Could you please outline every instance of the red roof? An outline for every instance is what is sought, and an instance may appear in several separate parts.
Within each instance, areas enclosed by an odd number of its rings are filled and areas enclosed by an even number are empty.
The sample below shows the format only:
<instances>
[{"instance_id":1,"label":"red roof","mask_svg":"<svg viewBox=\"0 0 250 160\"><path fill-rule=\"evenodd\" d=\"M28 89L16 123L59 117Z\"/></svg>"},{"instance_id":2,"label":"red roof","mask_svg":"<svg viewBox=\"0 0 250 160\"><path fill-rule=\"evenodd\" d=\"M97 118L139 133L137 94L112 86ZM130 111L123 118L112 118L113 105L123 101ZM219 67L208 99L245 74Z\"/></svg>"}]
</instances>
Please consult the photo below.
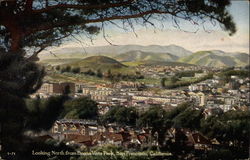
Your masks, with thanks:
<instances>
[{"instance_id":1,"label":"red roof","mask_svg":"<svg viewBox=\"0 0 250 160\"><path fill-rule=\"evenodd\" d=\"M77 143L81 143L92 142L92 140L91 136L85 135L80 135L79 137L78 135L74 141Z\"/></svg>"},{"instance_id":2,"label":"red roof","mask_svg":"<svg viewBox=\"0 0 250 160\"><path fill-rule=\"evenodd\" d=\"M189 136L189 140L194 144L207 144L207 145L211 144L210 140L204 136L199 133L194 133Z\"/></svg>"},{"instance_id":3,"label":"red roof","mask_svg":"<svg viewBox=\"0 0 250 160\"><path fill-rule=\"evenodd\" d=\"M123 137L122 134L112 133L110 133L108 137L110 139L116 142L119 141L123 141Z\"/></svg>"}]
</instances>

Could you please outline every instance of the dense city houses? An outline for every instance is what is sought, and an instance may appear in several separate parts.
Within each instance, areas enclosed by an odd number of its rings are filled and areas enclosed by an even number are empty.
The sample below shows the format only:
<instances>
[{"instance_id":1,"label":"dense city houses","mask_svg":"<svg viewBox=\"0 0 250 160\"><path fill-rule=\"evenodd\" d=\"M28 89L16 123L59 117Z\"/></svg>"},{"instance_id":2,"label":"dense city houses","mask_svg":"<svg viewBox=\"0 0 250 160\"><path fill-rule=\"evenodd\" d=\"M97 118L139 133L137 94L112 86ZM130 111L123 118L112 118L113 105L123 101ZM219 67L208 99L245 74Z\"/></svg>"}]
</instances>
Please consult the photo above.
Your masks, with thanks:
<instances>
[{"instance_id":1,"label":"dense city houses","mask_svg":"<svg viewBox=\"0 0 250 160\"><path fill-rule=\"evenodd\" d=\"M76 145L80 147L85 147L89 148L99 146L108 145L113 145L123 147L129 149L141 149L144 147L155 146L159 146L157 139L158 137L158 132L152 135L150 129L146 128L135 129L129 126L119 126L115 124L99 125L96 121L86 120L61 119L56 121L53 126L51 130L48 134L40 135L35 135L36 139L43 140L53 139L59 141L64 141L68 145ZM168 141L178 141L180 135L186 136L185 145L193 149L206 151L210 150L220 144L216 139L210 139L203 135L199 132L186 129L170 128L166 134L165 139L163 143L166 143Z\"/></svg>"},{"instance_id":2,"label":"dense city houses","mask_svg":"<svg viewBox=\"0 0 250 160\"><path fill-rule=\"evenodd\" d=\"M45 82L37 92L30 97L38 96L42 98L47 98L54 95L60 95L68 92L73 98L86 96L89 97L97 102L100 110L100 114L106 113L110 107L118 105L123 106L133 106L140 110L144 110L148 106L159 105L166 109L170 109L184 102L192 101L195 105L206 108L210 110L221 110L224 112L236 109L245 110L249 104L249 90L250 82L249 77L245 78L241 78L237 76L231 76L229 82L225 84L222 84L220 76L215 76L211 79L206 80L199 83L192 84L184 88L165 91L167 92L157 93L153 92L150 88L146 90L141 88L149 87L141 82L121 81L113 84L91 85L81 83L63 82ZM194 74L194 77L201 77L208 72L212 71L215 72L219 72L219 69L199 66L190 66L186 67L180 66L156 66L158 65L148 68L139 65L139 67L143 73L144 68L148 73L152 70L156 73L163 69L166 74L170 70L177 74L179 70L194 71L198 71L203 69L203 72Z\"/></svg>"},{"instance_id":3,"label":"dense city houses","mask_svg":"<svg viewBox=\"0 0 250 160\"><path fill-rule=\"evenodd\" d=\"M198 83L192 84L183 88L156 93L152 90L148 89L141 90L141 86L145 87L145 84L137 82L133 82L121 81L114 84L104 85L91 85L79 83L63 82L59 83L45 82L42 86L32 97L36 97L47 98L51 96L63 94L67 92L72 98L83 97L88 97L97 102L99 115L103 115L109 111L114 106L135 107L139 113L143 113L153 106L160 106L166 110L170 110L185 102L191 102L196 110L202 109L205 119L213 115L218 115L231 110L238 110L245 111L249 110L250 99L249 95L250 81L249 77L243 78L236 76L231 76L229 82L223 84L220 77L214 75L214 77ZM135 128L126 125L122 126L115 124L100 124L96 121L77 119L62 119L56 121L51 129L51 131L44 135L37 136L38 138L45 139L55 139L60 141L64 141L68 144L71 144L88 147L100 146L106 144L111 144L128 148L141 148L154 145L158 146L157 133L152 136L150 128ZM197 150L210 150L220 144L216 139L210 139L198 132L183 128L172 128L167 131L165 141L175 141L179 134L186 136L185 145ZM204 72L202 73L195 74L196 77L203 76ZM154 69L158 71L156 67Z\"/></svg>"}]
</instances>

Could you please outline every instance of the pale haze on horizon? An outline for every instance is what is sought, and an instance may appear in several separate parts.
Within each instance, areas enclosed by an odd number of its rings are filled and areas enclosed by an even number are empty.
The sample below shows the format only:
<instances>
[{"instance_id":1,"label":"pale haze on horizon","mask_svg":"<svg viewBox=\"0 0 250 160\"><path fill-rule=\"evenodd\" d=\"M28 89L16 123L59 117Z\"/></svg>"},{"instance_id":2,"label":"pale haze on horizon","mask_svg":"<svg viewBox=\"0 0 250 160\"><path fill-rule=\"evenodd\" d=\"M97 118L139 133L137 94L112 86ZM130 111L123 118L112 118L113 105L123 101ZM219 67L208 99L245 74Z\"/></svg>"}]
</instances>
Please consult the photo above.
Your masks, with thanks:
<instances>
[{"instance_id":1,"label":"pale haze on horizon","mask_svg":"<svg viewBox=\"0 0 250 160\"><path fill-rule=\"evenodd\" d=\"M228 52L244 52L249 53L249 1L241 0L237 1L232 1L232 4L229 9L234 19L237 28L237 32L233 36L229 36L229 34L218 27L218 24L216 27L212 27L211 23L205 23L204 27L208 29L204 30L202 25L198 27L199 30L195 33L193 32L197 30L197 27L193 25L187 24L187 21L180 24L181 29L174 28L172 22L168 22L164 23L164 28L157 27L156 29L151 27L145 28L146 27L135 26L136 30L135 33L131 31L126 31L116 28L112 27L106 28L106 32L108 41L104 39L103 35L101 33L94 38L93 43L87 38L82 38L83 36L78 37L78 40L71 39L73 40L65 43L58 47L53 47L52 51L53 50L58 50L66 47L89 47L110 45L109 41L110 42L115 45L126 45L130 44L139 45L159 45L163 46L170 45L177 45L194 52L201 50L222 50ZM79 44L79 38L83 42Z\"/></svg>"}]
</instances>

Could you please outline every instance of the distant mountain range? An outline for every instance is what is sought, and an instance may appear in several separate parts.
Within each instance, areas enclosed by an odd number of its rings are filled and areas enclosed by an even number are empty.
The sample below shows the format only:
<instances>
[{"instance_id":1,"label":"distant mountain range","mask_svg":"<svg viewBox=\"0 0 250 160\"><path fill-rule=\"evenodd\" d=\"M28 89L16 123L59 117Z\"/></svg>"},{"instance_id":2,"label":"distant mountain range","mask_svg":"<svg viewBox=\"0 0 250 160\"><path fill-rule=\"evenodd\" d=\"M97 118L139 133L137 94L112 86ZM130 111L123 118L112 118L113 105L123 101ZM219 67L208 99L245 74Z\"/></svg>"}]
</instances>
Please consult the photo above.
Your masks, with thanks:
<instances>
[{"instance_id":1,"label":"distant mountain range","mask_svg":"<svg viewBox=\"0 0 250 160\"><path fill-rule=\"evenodd\" d=\"M146 46L134 45L122 45L120 46L111 46L89 47L85 48L85 50L82 48L64 48L53 51L56 56L47 53L40 55L41 62L53 64L51 63L63 64L63 60L65 60L65 63L74 62L74 63L81 59L88 57L94 56L98 57L100 55L112 58L120 62L141 62L145 61L162 62L178 62L203 66L220 67L243 66L248 65L249 61L249 54L243 53L231 53L225 52L218 50L205 51L201 51L193 53L187 50L182 47L174 45L163 46L155 45ZM60 61L54 62L56 58L61 60Z\"/></svg>"},{"instance_id":2,"label":"distant mountain range","mask_svg":"<svg viewBox=\"0 0 250 160\"><path fill-rule=\"evenodd\" d=\"M115 59L122 62L126 62L141 61L159 61L174 62L178 60L180 58L177 56L173 55L169 53L159 53L145 52L137 50L138 51L130 51L126 53L124 53L114 57L114 59Z\"/></svg>"},{"instance_id":3,"label":"distant mountain range","mask_svg":"<svg viewBox=\"0 0 250 160\"><path fill-rule=\"evenodd\" d=\"M127 53L133 51L137 51L155 53L169 53L175 56L180 57L187 56L192 54L192 52L187 50L182 47L174 45L163 46L157 45L142 46L140 45L122 45L114 46L110 45L111 46L85 47L87 48L77 47L71 47L58 49L53 51L53 52L57 57L64 58L80 58L98 55L102 55L112 57L114 57L124 53ZM51 53L45 53L38 56L42 59L47 59L56 58L55 56L50 54Z\"/></svg>"}]
</instances>

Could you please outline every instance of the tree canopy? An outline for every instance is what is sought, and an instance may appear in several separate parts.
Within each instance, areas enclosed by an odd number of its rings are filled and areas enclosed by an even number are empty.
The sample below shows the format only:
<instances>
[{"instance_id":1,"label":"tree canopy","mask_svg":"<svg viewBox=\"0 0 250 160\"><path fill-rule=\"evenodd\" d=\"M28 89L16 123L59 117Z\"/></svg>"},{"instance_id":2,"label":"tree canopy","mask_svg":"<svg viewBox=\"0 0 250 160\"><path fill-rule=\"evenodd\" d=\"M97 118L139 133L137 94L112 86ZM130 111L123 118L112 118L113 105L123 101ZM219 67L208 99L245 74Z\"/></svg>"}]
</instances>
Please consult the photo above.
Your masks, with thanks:
<instances>
[{"instance_id":1,"label":"tree canopy","mask_svg":"<svg viewBox=\"0 0 250 160\"><path fill-rule=\"evenodd\" d=\"M73 99L69 101L67 101L64 105L64 111L61 116L70 119L96 119L98 114L97 111L98 113L97 103L89 98L87 97L82 97L80 98Z\"/></svg>"},{"instance_id":2,"label":"tree canopy","mask_svg":"<svg viewBox=\"0 0 250 160\"><path fill-rule=\"evenodd\" d=\"M132 107L114 106L116 107L112 107L102 118L102 121L106 123L110 123L117 122L119 124L124 125L128 125L135 126L136 124L136 119L138 118L138 114L136 112L136 108Z\"/></svg>"},{"instance_id":3,"label":"tree canopy","mask_svg":"<svg viewBox=\"0 0 250 160\"><path fill-rule=\"evenodd\" d=\"M18 53L23 55L27 52L23 51L28 48L30 53L31 48L33 52L27 56L31 60L35 60L38 53L47 47L52 46L59 45L65 37L80 33L85 33L87 36L98 33L101 29L104 33L104 27L108 22L117 26L116 20L120 20L123 22L123 26L130 26L133 30L133 24L138 23L143 25L148 24L154 25L155 19L162 21L170 19L177 26L179 25L178 19L183 19L191 22L192 24L197 25L204 23L204 21L209 21L213 24L219 23L225 31L227 31L231 34L236 32L236 28L231 16L226 7L230 5L230 0L153 0L95 0L67 0L69 1L55 0L2 0L0 3L0 47L6 51Z\"/></svg>"}]
</instances>

